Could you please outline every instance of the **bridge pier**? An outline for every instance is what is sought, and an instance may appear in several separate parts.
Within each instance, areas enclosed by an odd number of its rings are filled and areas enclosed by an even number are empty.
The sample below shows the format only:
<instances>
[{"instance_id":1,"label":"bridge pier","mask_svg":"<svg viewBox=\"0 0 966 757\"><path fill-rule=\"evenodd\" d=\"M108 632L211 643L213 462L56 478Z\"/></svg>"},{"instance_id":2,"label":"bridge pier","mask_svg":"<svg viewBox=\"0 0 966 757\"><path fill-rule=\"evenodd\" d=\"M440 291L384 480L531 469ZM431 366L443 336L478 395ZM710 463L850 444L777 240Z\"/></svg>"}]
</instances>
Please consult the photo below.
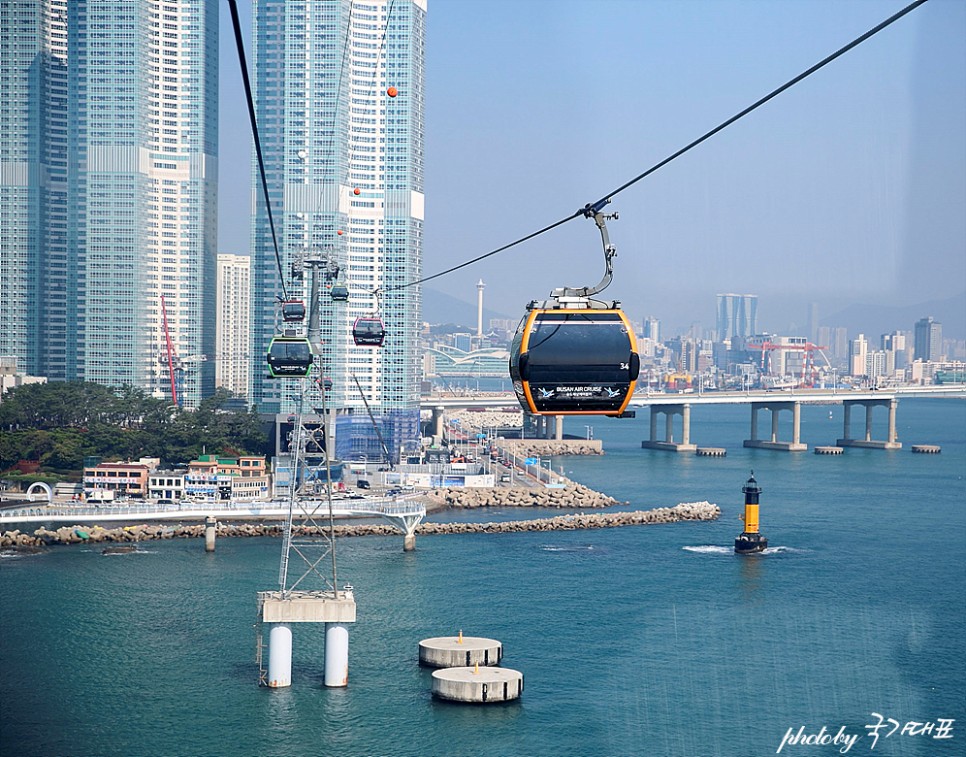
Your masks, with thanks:
<instances>
[{"instance_id":1,"label":"bridge pier","mask_svg":"<svg viewBox=\"0 0 966 757\"><path fill-rule=\"evenodd\" d=\"M642 448L681 452L694 452L698 447L690 442L690 413L691 407L689 403L683 403L672 405L650 405L650 439L641 443ZM680 442L674 442L674 415L682 415L682 430ZM665 436L664 440L657 439L657 419L660 414L665 415Z\"/></svg>"},{"instance_id":2,"label":"bridge pier","mask_svg":"<svg viewBox=\"0 0 966 757\"><path fill-rule=\"evenodd\" d=\"M205 520L205 552L215 552L216 535L217 519L213 516L208 515Z\"/></svg>"},{"instance_id":3,"label":"bridge pier","mask_svg":"<svg viewBox=\"0 0 966 757\"><path fill-rule=\"evenodd\" d=\"M896 428L896 413L898 400L894 398L886 398L873 400L843 400L844 420L843 438L837 440L836 445L842 447L855 447L881 449L900 449L902 445L898 440ZM888 431L886 440L872 440L872 414L873 408L878 406L888 407ZM851 410L854 405L865 406L865 428L864 439L851 439Z\"/></svg>"},{"instance_id":4,"label":"bridge pier","mask_svg":"<svg viewBox=\"0 0 966 757\"><path fill-rule=\"evenodd\" d=\"M434 443L438 445L442 439L444 430L444 423L445 407L441 406L437 406L432 409L432 434Z\"/></svg>"},{"instance_id":5,"label":"bridge pier","mask_svg":"<svg viewBox=\"0 0 966 757\"><path fill-rule=\"evenodd\" d=\"M747 448L757 448L787 451L807 451L807 445L800 442L800 403L796 401L770 401L768 402L751 402L751 438L743 441L743 446ZM782 410L790 410L792 414L792 438L791 442L779 440L779 415ZM771 430L770 439L766 440L758 439L758 412L763 409L771 411Z\"/></svg>"},{"instance_id":6,"label":"bridge pier","mask_svg":"<svg viewBox=\"0 0 966 757\"><path fill-rule=\"evenodd\" d=\"M348 630L346 624L356 622L356 607L353 593L348 589L336 591L299 591L295 592L267 591L258 593L257 648L261 650L262 624L269 625L268 662L267 676L260 669L260 680L272 689L291 686L292 652L292 623L322 623L325 629L324 685L330 687L345 687L348 679Z\"/></svg>"}]
</instances>

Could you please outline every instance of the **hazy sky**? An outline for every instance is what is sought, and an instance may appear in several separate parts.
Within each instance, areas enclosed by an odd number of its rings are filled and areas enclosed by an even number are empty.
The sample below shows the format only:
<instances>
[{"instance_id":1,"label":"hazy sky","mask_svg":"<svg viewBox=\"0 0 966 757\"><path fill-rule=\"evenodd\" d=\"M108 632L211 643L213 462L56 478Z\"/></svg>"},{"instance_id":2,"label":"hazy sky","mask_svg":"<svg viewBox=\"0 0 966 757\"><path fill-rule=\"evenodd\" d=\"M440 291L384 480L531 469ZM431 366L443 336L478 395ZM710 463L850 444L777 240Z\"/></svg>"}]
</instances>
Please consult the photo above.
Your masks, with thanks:
<instances>
[{"instance_id":1,"label":"hazy sky","mask_svg":"<svg viewBox=\"0 0 966 757\"><path fill-rule=\"evenodd\" d=\"M932 0L678 160L614 197L609 209L621 215L607 226L618 253L615 279L605 296L620 299L633 319L652 314L672 329L695 320L713 328L716 292L759 294L759 325L772 331L805 324L807 302L818 300L823 317L849 302L914 304L966 291L966 1ZM428 0L426 100L426 209L424 275L430 275L538 230L615 189L904 7L893 0L487 0ZM518 318L528 300L545 297L555 287L594 284L604 271L599 235L592 221L578 218L537 239L426 285L474 303L478 278L486 281L486 306ZM222 5L219 252L248 253L250 209L250 134L226 2Z\"/></svg>"}]
</instances>

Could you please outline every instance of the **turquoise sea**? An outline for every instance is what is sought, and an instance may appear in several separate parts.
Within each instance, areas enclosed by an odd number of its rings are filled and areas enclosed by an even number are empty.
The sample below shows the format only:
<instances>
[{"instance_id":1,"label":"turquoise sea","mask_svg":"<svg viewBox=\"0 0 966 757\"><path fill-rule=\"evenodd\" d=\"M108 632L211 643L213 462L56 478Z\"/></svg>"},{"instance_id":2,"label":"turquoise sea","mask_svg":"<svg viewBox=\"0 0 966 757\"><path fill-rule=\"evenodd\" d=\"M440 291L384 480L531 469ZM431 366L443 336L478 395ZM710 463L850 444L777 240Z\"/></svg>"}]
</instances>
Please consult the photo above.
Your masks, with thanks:
<instances>
[{"instance_id":1,"label":"turquoise sea","mask_svg":"<svg viewBox=\"0 0 966 757\"><path fill-rule=\"evenodd\" d=\"M966 400L901 400L898 421L902 451L852 450L835 457L742 449L750 413L743 407L694 407L691 439L701 446L727 446L726 458L706 458L640 449L649 429L646 410L635 420L593 420L594 435L606 444L603 458L557 458L572 478L642 508L708 499L723 508L720 521L575 532L418 537L416 552L403 553L401 536L347 539L338 543L339 574L355 586L359 620L350 628L350 685L345 689L323 688L323 628L295 627L292 688L272 691L255 685L255 592L275 588L281 543L274 539L221 539L214 554L205 554L201 540L145 543L136 554L105 556L96 548L62 547L37 555L4 555L0 561L0 755L650 755L676 757L784 755L965 755L966 735ZM420 639L464 633L503 641L504 665L524 672L526 687L521 700L506 705L463 706L432 699L429 671L417 666ZM742 486L752 468L762 487L761 526L773 549L755 558L732 555L733 538L741 530ZM830 445L842 434L841 408L809 407L803 411L803 442ZM504 511L440 516L488 520L534 517L534 511ZM857 737L853 744L789 742L802 726L806 735ZM940 444L940 455L912 455L913 443ZM567 432L584 436L588 421L568 418Z\"/></svg>"}]
</instances>

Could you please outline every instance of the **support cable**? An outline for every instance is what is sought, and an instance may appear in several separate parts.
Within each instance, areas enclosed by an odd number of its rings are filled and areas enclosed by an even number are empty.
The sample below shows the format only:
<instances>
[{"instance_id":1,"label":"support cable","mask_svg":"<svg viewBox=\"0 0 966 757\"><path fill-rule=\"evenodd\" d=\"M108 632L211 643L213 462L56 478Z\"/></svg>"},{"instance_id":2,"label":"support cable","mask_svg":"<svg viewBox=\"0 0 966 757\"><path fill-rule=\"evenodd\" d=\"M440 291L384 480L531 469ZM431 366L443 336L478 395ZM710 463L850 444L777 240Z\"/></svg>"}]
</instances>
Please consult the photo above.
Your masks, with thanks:
<instances>
[{"instance_id":1,"label":"support cable","mask_svg":"<svg viewBox=\"0 0 966 757\"><path fill-rule=\"evenodd\" d=\"M928 0L915 0L906 7L787 82L690 143L604 196L569 215L539 230L510 243L460 264L423 278L384 290L388 292L415 286L449 274L474 264L543 234L575 218L582 216L593 217L593 212L605 206L619 193L632 186L752 112L780 94L805 79L917 8Z\"/></svg>"},{"instance_id":2,"label":"support cable","mask_svg":"<svg viewBox=\"0 0 966 757\"><path fill-rule=\"evenodd\" d=\"M242 37L236 0L228 0L231 13L235 39L243 81L260 174L262 187L271 231L275 257L282 291L283 299L287 300L288 296L283 273L268 187L255 110Z\"/></svg>"}]
</instances>

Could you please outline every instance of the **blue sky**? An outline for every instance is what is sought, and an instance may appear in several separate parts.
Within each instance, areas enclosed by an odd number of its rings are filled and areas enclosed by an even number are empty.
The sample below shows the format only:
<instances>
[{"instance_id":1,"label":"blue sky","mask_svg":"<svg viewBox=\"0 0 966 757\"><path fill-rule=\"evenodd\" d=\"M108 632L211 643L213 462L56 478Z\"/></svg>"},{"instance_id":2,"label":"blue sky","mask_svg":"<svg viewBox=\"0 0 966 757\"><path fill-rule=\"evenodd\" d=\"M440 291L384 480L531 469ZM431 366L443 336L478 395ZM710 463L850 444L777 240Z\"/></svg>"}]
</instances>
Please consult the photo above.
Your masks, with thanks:
<instances>
[{"instance_id":1,"label":"blue sky","mask_svg":"<svg viewBox=\"0 0 966 757\"><path fill-rule=\"evenodd\" d=\"M707 142L615 197L610 209L621 214L608 228L618 251L615 280L605 295L622 300L631 317L656 316L674 330L696 320L712 328L716 292L758 293L760 326L773 331L804 330L808 302L817 301L821 318L852 302L906 305L959 295L966 289L966 7L962 0L931 0L893 25ZM429 0L427 50L425 275L429 275L531 233L610 192L907 5L885 0L581 0ZM426 285L474 303L477 279L486 281L486 307L518 317L529 300L544 297L555 287L594 284L604 271L599 235L591 220L576 219L537 239ZM247 253L250 206L250 136L226 2L222 7L219 252ZM911 328L911 324L883 324L881 328Z\"/></svg>"}]
</instances>

